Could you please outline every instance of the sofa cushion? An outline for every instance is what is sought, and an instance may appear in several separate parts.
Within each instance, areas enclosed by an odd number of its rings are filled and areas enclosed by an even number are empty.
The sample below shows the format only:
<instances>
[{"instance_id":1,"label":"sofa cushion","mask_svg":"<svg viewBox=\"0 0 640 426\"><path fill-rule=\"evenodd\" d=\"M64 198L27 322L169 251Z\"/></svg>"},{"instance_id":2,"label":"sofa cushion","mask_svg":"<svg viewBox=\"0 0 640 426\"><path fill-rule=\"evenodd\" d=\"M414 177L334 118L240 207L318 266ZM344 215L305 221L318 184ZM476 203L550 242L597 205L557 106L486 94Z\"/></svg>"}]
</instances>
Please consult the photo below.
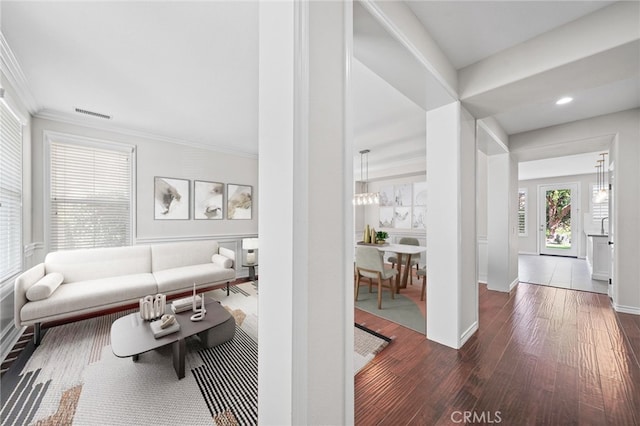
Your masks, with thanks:
<instances>
[{"instance_id":1,"label":"sofa cushion","mask_svg":"<svg viewBox=\"0 0 640 426\"><path fill-rule=\"evenodd\" d=\"M60 285L63 281L64 278L62 274L54 272L46 275L30 287L26 292L26 296L29 301L36 301L45 299L51 296L53 293Z\"/></svg>"},{"instance_id":2,"label":"sofa cushion","mask_svg":"<svg viewBox=\"0 0 640 426\"><path fill-rule=\"evenodd\" d=\"M214 254L211 259L212 263L216 264L223 268L228 269L233 267L233 260L225 256L218 254Z\"/></svg>"},{"instance_id":3,"label":"sofa cushion","mask_svg":"<svg viewBox=\"0 0 640 426\"><path fill-rule=\"evenodd\" d=\"M45 259L45 268L47 273L58 272L64 276L64 283L70 283L112 277L145 273L151 273L151 256L150 245L136 246L67 250L49 253Z\"/></svg>"},{"instance_id":4,"label":"sofa cushion","mask_svg":"<svg viewBox=\"0 0 640 426\"><path fill-rule=\"evenodd\" d=\"M221 246L219 248L219 254L220 254L228 258L233 260L234 264L235 262L235 253L234 251Z\"/></svg>"},{"instance_id":5,"label":"sofa cushion","mask_svg":"<svg viewBox=\"0 0 640 426\"><path fill-rule=\"evenodd\" d=\"M152 268L151 272L159 271L187 266L210 263L213 254L217 254L219 247L218 242L213 240L206 240L202 241L194 241L159 244L151 245Z\"/></svg>"},{"instance_id":6,"label":"sofa cushion","mask_svg":"<svg viewBox=\"0 0 640 426\"><path fill-rule=\"evenodd\" d=\"M71 317L75 311L81 311L95 307L96 312L100 307L121 302L134 301L146 295L156 294L156 284L152 273L127 275L116 278L99 279L63 284L47 299L28 303L21 309L22 321L32 321L69 312Z\"/></svg>"},{"instance_id":7,"label":"sofa cushion","mask_svg":"<svg viewBox=\"0 0 640 426\"><path fill-rule=\"evenodd\" d=\"M182 267L153 272L153 274L157 282L158 292L163 293L173 292L179 290L188 290L192 289L194 283L198 286L205 284L210 284L229 281L235 279L235 270L223 268L210 262L203 264Z\"/></svg>"}]
</instances>

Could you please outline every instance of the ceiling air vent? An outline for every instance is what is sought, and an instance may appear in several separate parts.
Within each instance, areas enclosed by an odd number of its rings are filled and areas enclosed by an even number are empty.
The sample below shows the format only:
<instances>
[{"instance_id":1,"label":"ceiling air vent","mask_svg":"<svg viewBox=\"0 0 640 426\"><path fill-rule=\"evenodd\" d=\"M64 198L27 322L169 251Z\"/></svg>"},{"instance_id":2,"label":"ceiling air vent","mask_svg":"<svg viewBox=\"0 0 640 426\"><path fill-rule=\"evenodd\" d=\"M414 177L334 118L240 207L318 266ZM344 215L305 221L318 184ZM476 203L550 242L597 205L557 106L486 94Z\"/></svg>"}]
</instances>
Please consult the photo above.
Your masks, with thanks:
<instances>
[{"instance_id":1,"label":"ceiling air vent","mask_svg":"<svg viewBox=\"0 0 640 426\"><path fill-rule=\"evenodd\" d=\"M92 116L105 119L110 119L113 118L109 115L104 114L91 111L79 108L75 108L75 112Z\"/></svg>"}]
</instances>

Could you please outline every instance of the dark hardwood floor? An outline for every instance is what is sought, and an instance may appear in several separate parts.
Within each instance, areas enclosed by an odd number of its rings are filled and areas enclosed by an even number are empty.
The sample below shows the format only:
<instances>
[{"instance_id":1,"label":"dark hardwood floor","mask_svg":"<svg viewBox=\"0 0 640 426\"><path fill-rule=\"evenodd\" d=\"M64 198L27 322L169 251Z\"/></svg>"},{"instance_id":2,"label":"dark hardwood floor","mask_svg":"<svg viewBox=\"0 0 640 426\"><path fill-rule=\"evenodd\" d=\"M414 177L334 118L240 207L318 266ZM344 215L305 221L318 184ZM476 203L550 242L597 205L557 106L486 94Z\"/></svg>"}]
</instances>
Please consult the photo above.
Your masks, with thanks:
<instances>
[{"instance_id":1,"label":"dark hardwood floor","mask_svg":"<svg viewBox=\"0 0 640 426\"><path fill-rule=\"evenodd\" d=\"M521 283L509 294L488 291L485 285L480 285L480 322L478 331L459 352L428 340L423 335L357 309L355 315L357 322L388 336L395 336L395 340L355 377L355 420L357 425L429 425L462 424L546 425L640 425L640 316L615 313L605 295Z\"/></svg>"}]
</instances>

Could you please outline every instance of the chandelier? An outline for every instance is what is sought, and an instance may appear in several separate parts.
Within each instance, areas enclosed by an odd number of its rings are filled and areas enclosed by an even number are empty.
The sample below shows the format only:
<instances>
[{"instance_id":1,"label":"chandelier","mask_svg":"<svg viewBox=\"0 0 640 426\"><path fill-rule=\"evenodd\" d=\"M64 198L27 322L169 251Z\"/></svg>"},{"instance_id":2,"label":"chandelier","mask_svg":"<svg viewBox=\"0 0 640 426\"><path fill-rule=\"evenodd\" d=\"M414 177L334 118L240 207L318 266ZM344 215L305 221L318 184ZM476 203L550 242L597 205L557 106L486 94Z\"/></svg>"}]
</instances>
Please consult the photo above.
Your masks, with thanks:
<instances>
[{"instance_id":1,"label":"chandelier","mask_svg":"<svg viewBox=\"0 0 640 426\"><path fill-rule=\"evenodd\" d=\"M353 198L353 205L370 205L379 204L379 192L372 193L368 192L368 155L370 150L367 149L359 151L361 159L360 171L362 184L363 193L356 193ZM365 162L366 164L366 174L363 178L363 171L365 171Z\"/></svg>"},{"instance_id":2,"label":"chandelier","mask_svg":"<svg viewBox=\"0 0 640 426\"><path fill-rule=\"evenodd\" d=\"M593 195L593 203L603 203L608 201L608 190L605 184L605 157L608 153L601 153L602 158L596 161L599 163L595 166L597 170L597 180L596 189Z\"/></svg>"}]
</instances>

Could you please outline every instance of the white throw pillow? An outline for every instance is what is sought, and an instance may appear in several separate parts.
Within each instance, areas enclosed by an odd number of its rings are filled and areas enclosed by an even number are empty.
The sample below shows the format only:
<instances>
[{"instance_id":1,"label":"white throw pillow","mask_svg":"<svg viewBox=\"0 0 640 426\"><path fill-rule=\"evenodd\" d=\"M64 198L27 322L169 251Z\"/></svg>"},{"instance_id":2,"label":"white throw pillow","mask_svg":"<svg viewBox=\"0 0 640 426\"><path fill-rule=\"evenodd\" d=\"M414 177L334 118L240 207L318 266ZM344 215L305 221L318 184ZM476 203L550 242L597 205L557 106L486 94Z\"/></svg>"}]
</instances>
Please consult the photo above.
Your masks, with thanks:
<instances>
[{"instance_id":1,"label":"white throw pillow","mask_svg":"<svg viewBox=\"0 0 640 426\"><path fill-rule=\"evenodd\" d=\"M219 254L214 254L211 259L212 262L226 269L232 268L233 264L233 260Z\"/></svg>"},{"instance_id":2,"label":"white throw pillow","mask_svg":"<svg viewBox=\"0 0 640 426\"><path fill-rule=\"evenodd\" d=\"M34 301L43 300L51 296L63 281L64 277L61 273L53 272L54 273L47 274L27 290L26 296L29 301Z\"/></svg>"}]
</instances>

